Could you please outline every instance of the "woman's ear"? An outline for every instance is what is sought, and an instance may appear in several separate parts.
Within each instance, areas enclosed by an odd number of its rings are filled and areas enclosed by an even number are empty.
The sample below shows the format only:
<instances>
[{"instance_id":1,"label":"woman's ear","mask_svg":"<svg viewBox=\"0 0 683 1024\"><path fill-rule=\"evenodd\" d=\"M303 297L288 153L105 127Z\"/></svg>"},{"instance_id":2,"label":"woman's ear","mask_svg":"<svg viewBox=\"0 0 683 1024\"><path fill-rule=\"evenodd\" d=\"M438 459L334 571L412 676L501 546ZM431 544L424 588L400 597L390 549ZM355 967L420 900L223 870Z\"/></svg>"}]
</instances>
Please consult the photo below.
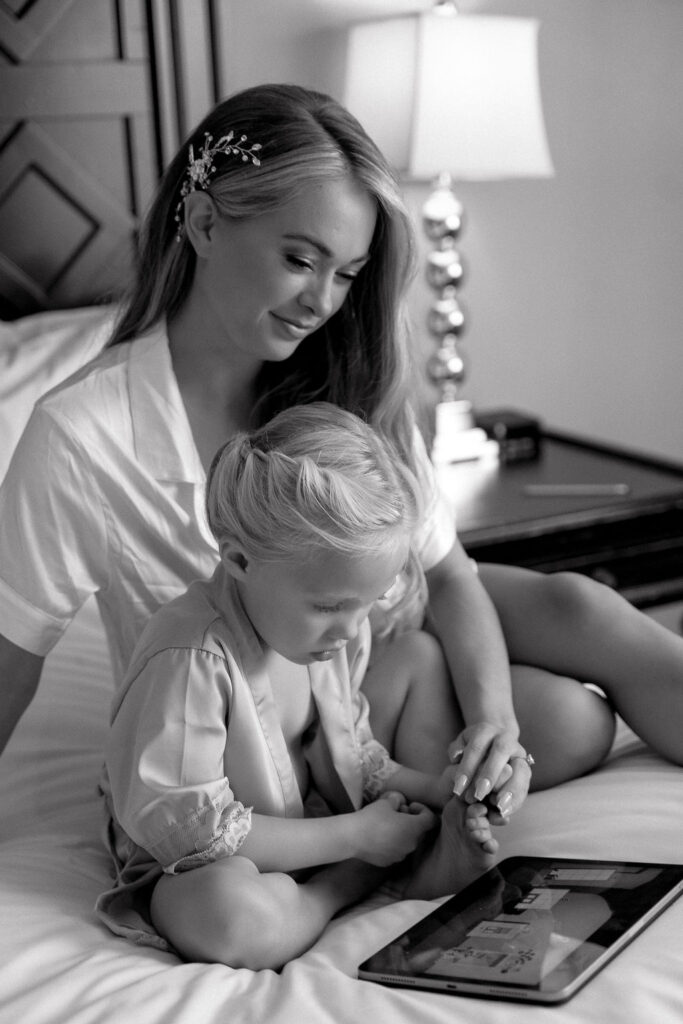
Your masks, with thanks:
<instances>
[{"instance_id":1,"label":"woman's ear","mask_svg":"<svg viewBox=\"0 0 683 1024\"><path fill-rule=\"evenodd\" d=\"M218 216L216 208L212 199L207 193L201 190L197 190L188 194L184 201L184 221L187 237L194 249L197 257L204 258L209 255L215 227Z\"/></svg>"},{"instance_id":2,"label":"woman's ear","mask_svg":"<svg viewBox=\"0 0 683 1024\"><path fill-rule=\"evenodd\" d=\"M227 572L235 578L241 580L245 579L249 571L249 561L243 550L232 541L223 541L220 546L220 557L223 565Z\"/></svg>"}]
</instances>

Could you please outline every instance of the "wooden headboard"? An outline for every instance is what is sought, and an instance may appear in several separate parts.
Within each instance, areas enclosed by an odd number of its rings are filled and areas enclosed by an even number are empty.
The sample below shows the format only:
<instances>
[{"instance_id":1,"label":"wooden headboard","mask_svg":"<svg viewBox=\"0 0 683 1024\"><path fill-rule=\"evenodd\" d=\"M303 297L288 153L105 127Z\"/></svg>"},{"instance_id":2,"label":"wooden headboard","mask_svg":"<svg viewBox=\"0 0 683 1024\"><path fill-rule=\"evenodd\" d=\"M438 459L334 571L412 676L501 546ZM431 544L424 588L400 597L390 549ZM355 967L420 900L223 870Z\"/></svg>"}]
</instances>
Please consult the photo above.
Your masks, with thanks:
<instances>
[{"instance_id":1,"label":"wooden headboard","mask_svg":"<svg viewBox=\"0 0 683 1024\"><path fill-rule=\"evenodd\" d=\"M226 32L227 5L219 0L195 0L189 5L157 0L36 0L32 3L0 5L0 318L11 319L41 310L77 307L115 297L125 283L134 234L160 173L187 132L227 90L220 44Z\"/></svg>"}]
</instances>

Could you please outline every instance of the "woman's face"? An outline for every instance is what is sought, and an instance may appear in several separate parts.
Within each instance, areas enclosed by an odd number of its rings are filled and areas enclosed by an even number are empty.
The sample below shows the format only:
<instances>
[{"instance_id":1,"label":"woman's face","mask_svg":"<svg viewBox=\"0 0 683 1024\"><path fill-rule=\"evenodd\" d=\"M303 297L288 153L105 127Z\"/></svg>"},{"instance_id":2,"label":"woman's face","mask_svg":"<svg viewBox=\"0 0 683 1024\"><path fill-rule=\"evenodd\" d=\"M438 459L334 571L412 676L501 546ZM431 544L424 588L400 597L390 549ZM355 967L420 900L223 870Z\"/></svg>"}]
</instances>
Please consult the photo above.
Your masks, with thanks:
<instances>
[{"instance_id":1,"label":"woman's face","mask_svg":"<svg viewBox=\"0 0 683 1024\"><path fill-rule=\"evenodd\" d=\"M367 261L377 215L375 200L349 176L312 185L283 208L242 221L220 216L213 222L207 256L198 260L195 287L200 290L201 309L208 320L206 325L216 336L227 340L232 349L258 361L281 361L291 356L303 339L330 318L341 307L358 273Z\"/></svg>"}]
</instances>

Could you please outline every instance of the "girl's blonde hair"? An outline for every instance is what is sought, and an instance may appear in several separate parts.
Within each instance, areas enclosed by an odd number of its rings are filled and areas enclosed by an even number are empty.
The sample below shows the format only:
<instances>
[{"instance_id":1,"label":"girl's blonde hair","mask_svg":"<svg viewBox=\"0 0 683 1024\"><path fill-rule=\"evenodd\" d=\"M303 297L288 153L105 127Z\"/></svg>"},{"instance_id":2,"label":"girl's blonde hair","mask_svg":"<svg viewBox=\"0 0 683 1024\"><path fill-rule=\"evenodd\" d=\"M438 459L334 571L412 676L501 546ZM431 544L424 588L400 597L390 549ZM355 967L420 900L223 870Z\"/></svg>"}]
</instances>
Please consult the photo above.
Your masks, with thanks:
<instances>
[{"instance_id":1,"label":"girl's blonde hair","mask_svg":"<svg viewBox=\"0 0 683 1024\"><path fill-rule=\"evenodd\" d=\"M412 467L412 415L409 408L409 361L404 306L406 288L414 266L413 230L394 174L382 154L357 121L343 106L330 97L295 85L259 85L220 102L187 139L165 173L142 230L137 278L111 342L131 341L179 310L189 295L197 258L186 236L177 241L175 215L187 177L189 147L199 154L207 133L216 141L231 132L259 146L260 165L231 156L217 155L207 190L224 216L243 219L275 211L320 181L350 176L375 200L377 219L368 262L355 281L342 307L330 320L304 340L287 361L265 363L257 383L253 423L260 426L289 405L325 400L359 415L393 438L405 462Z\"/></svg>"},{"instance_id":2,"label":"girl's blonde hair","mask_svg":"<svg viewBox=\"0 0 683 1024\"><path fill-rule=\"evenodd\" d=\"M219 544L235 542L249 559L264 561L304 560L321 551L335 551L354 558L392 551L408 541L410 553L405 573L407 585L399 607L424 596L424 577L413 549L413 540L424 513L421 485L390 443L360 418L326 402L288 408L260 429L237 435L221 448L213 460L207 481L206 508L208 523Z\"/></svg>"}]
</instances>

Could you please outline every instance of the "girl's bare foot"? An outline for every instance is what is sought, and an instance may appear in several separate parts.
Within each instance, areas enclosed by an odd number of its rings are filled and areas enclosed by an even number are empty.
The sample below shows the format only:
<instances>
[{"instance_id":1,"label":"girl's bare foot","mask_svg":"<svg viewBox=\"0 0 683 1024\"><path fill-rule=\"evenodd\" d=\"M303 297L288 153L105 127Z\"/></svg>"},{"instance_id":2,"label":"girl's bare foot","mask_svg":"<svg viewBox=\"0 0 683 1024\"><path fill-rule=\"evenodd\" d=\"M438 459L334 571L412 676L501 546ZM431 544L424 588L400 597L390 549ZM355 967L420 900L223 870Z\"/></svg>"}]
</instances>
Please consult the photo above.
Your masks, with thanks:
<instances>
[{"instance_id":1,"label":"girl's bare foot","mask_svg":"<svg viewBox=\"0 0 683 1024\"><path fill-rule=\"evenodd\" d=\"M423 847L414 858L410 875L406 872L407 879L403 894L405 898L430 899L453 893L473 881L493 864L499 845L492 833L486 806L481 803L467 804L455 795L448 802L443 809L439 831L432 845Z\"/></svg>"}]
</instances>

